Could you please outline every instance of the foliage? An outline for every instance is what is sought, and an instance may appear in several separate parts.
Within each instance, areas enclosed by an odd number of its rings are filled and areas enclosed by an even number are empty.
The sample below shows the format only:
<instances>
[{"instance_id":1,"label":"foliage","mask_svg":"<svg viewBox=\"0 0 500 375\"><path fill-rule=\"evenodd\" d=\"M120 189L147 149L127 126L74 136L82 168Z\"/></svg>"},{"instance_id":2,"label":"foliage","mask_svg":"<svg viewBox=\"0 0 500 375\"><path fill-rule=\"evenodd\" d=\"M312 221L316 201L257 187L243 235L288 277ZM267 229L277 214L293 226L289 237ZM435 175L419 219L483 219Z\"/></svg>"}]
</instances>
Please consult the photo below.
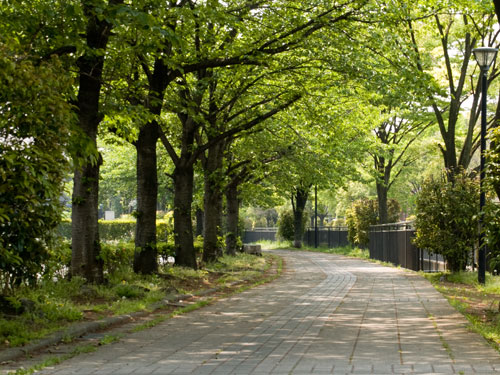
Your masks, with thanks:
<instances>
[{"instance_id":1,"label":"foliage","mask_svg":"<svg viewBox=\"0 0 500 375\"><path fill-rule=\"evenodd\" d=\"M485 209L484 228L488 249L490 252L490 269L499 272L500 270L500 205L497 200L487 202ZM498 198L500 198L500 127L495 127L489 132L490 144L490 149L487 154L486 177L487 185L491 187L495 192Z\"/></svg>"},{"instance_id":2,"label":"foliage","mask_svg":"<svg viewBox=\"0 0 500 375\"><path fill-rule=\"evenodd\" d=\"M492 272L496 272L498 274L500 271L500 204L497 202L487 202L484 211L484 233L486 241L487 249L489 253L488 260L489 258L489 267Z\"/></svg>"},{"instance_id":3,"label":"foliage","mask_svg":"<svg viewBox=\"0 0 500 375\"><path fill-rule=\"evenodd\" d=\"M133 241L136 224L135 220L120 220L100 220L99 225L100 237L102 241ZM156 224L157 228L157 237L159 241L168 241L172 231L172 225L170 220L157 220ZM58 232L60 236L67 239L71 239L71 221L67 220L63 220L58 227Z\"/></svg>"},{"instance_id":4,"label":"foliage","mask_svg":"<svg viewBox=\"0 0 500 375\"><path fill-rule=\"evenodd\" d=\"M369 241L369 227L377 223L378 213L377 204L375 200L365 199L360 200L356 201L352 204L350 209L346 213L346 222L348 229L348 239L350 243L362 246L366 246Z\"/></svg>"},{"instance_id":5,"label":"foliage","mask_svg":"<svg viewBox=\"0 0 500 375\"><path fill-rule=\"evenodd\" d=\"M363 198L354 202L346 212L346 224L348 228L348 239L351 244L363 246L367 246L369 242L369 234L370 226L378 223L378 203L376 200ZM399 203L393 199L388 199L388 216L389 222L398 222L400 211Z\"/></svg>"},{"instance_id":6,"label":"foliage","mask_svg":"<svg viewBox=\"0 0 500 375\"><path fill-rule=\"evenodd\" d=\"M50 333L67 326L72 322L82 320L90 311L95 318L111 314L120 314L149 309L151 305L164 298L169 293L193 292L216 286L222 282L247 280L249 275L254 279L249 285L267 278L264 274L272 262L278 262L277 257L266 254L262 257L245 254L239 254L234 257L225 256L205 270L195 270L188 268L166 265L159 275L138 275L131 272L131 259L111 273L107 274L108 283L104 285L89 285L81 277L74 277L70 280L62 278L56 280L48 279L41 282L35 287L24 286L14 289L10 304L21 305L22 301L30 301L28 309L18 315L13 315L6 319L3 311L0 311L0 348L7 346L21 346L35 339L44 337ZM114 251L108 249L108 253L118 253L122 245L116 245ZM133 257L133 245L131 245L130 257Z\"/></svg>"},{"instance_id":7,"label":"foliage","mask_svg":"<svg viewBox=\"0 0 500 375\"><path fill-rule=\"evenodd\" d=\"M288 241L294 241L294 235L295 231L294 226L294 216L292 211L289 210L281 213L278 222L278 229L277 236L281 239Z\"/></svg>"},{"instance_id":8,"label":"foliage","mask_svg":"<svg viewBox=\"0 0 500 375\"><path fill-rule=\"evenodd\" d=\"M454 182L449 182L444 175L439 178L431 178L425 181L417 198L416 217L416 231L415 244L419 247L434 253L441 254L446 259L448 267L452 272L464 269L470 260L469 256L476 243L478 236L479 185L477 179L467 176L464 171L456 175Z\"/></svg>"},{"instance_id":9,"label":"foliage","mask_svg":"<svg viewBox=\"0 0 500 375\"><path fill-rule=\"evenodd\" d=\"M60 219L61 208L59 198L62 194L62 183L69 166L67 157L74 118L66 94L71 83L61 71L61 66L56 58L36 65L23 56L18 55L4 44L0 44L0 191L0 271L2 275L3 287L28 280L34 282L37 274L42 271L42 265L49 256L48 248L53 238L52 234ZM11 41L10 47L15 46L15 42Z\"/></svg>"}]
</instances>

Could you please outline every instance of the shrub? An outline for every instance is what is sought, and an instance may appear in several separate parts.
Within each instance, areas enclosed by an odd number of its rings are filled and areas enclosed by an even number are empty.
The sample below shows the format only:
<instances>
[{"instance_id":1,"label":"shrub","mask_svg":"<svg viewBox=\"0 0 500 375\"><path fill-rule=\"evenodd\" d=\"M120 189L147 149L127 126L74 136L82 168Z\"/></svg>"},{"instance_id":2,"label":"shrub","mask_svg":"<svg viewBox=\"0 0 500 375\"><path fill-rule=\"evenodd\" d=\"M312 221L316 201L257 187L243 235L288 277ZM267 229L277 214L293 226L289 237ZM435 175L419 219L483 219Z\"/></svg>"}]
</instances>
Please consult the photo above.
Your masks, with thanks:
<instances>
[{"instance_id":1,"label":"shrub","mask_svg":"<svg viewBox=\"0 0 500 375\"><path fill-rule=\"evenodd\" d=\"M378 210L378 204L377 200L363 198L354 202L346 212L346 216L345 223L348 228L348 239L351 244L362 246L367 246L369 242L369 236L370 226L379 223ZM389 222L395 222L399 220L400 207L399 203L393 199L389 199L387 203L388 207L388 216Z\"/></svg>"},{"instance_id":2,"label":"shrub","mask_svg":"<svg viewBox=\"0 0 500 375\"><path fill-rule=\"evenodd\" d=\"M123 220L119 219L110 221L100 220L99 223L99 233L101 241L130 241L134 239L135 233L136 221L131 219ZM173 230L173 226L169 220L156 220L157 232L157 238L159 242L165 242L171 239L170 237ZM63 220L58 227L58 234L62 237L71 240L71 220Z\"/></svg>"},{"instance_id":3,"label":"shrub","mask_svg":"<svg viewBox=\"0 0 500 375\"><path fill-rule=\"evenodd\" d=\"M134 238L136 222L132 220L121 221L123 220L115 220L111 221L99 220L99 234L101 241L129 241Z\"/></svg>"},{"instance_id":4,"label":"shrub","mask_svg":"<svg viewBox=\"0 0 500 375\"><path fill-rule=\"evenodd\" d=\"M280 216L278 222L278 230L277 234L280 239L287 241L294 241L294 217L293 212L289 211L284 211Z\"/></svg>"},{"instance_id":5,"label":"shrub","mask_svg":"<svg viewBox=\"0 0 500 375\"><path fill-rule=\"evenodd\" d=\"M68 155L71 151L71 137L76 118L66 95L71 91L71 77L67 74L61 74L63 69L56 59L33 65L29 57L17 53L15 40L10 40L5 43L0 43L0 137L1 141L0 156L0 268L2 287L7 288L25 282L34 283L49 255L48 248L52 245L54 231L60 219L62 206L59 199L63 189L63 181L69 169Z\"/></svg>"},{"instance_id":6,"label":"shrub","mask_svg":"<svg viewBox=\"0 0 500 375\"><path fill-rule=\"evenodd\" d=\"M486 240L490 254L490 260L489 265L491 270L496 270L500 273L500 203L491 201L486 204L484 221L485 225L485 232ZM490 132L489 137L491 141L490 147L491 148L487 155L486 176L488 185L492 187L499 199L500 197L500 127L495 127Z\"/></svg>"},{"instance_id":7,"label":"shrub","mask_svg":"<svg viewBox=\"0 0 500 375\"><path fill-rule=\"evenodd\" d=\"M102 243L101 246L100 258L103 260L103 266L104 272L108 273L112 273L119 269L123 267L132 267L133 260L134 256L135 247L134 243L130 242L120 242L115 244L107 243Z\"/></svg>"},{"instance_id":8,"label":"shrub","mask_svg":"<svg viewBox=\"0 0 500 375\"><path fill-rule=\"evenodd\" d=\"M477 179L472 179L462 172L455 175L455 182L449 182L444 175L437 179L432 178L425 181L416 201L416 234L415 243L418 247L426 249L431 252L443 255L447 262L448 268L453 272L464 270L469 260L469 255L478 238L479 186Z\"/></svg>"},{"instance_id":9,"label":"shrub","mask_svg":"<svg viewBox=\"0 0 500 375\"><path fill-rule=\"evenodd\" d=\"M485 208L484 227L484 231L486 242L488 248L489 254L489 266L490 270L500 272L500 204L493 202L488 202Z\"/></svg>"},{"instance_id":10,"label":"shrub","mask_svg":"<svg viewBox=\"0 0 500 375\"><path fill-rule=\"evenodd\" d=\"M365 199L361 199L354 202L346 212L346 224L348 228L348 239L350 243L362 246L366 246L369 241L369 230L370 226L376 224L378 220L378 208L376 200Z\"/></svg>"}]
</instances>

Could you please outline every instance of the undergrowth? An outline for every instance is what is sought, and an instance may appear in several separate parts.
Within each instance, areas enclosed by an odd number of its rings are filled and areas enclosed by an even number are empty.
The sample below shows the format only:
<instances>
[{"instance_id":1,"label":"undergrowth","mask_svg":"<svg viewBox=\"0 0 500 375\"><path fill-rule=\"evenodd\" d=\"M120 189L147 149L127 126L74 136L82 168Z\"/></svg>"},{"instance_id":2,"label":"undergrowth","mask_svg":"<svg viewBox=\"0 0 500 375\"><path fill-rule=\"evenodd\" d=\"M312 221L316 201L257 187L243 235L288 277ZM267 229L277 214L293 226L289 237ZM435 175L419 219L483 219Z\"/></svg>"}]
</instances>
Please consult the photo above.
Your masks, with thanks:
<instances>
[{"instance_id":1,"label":"undergrowth","mask_svg":"<svg viewBox=\"0 0 500 375\"><path fill-rule=\"evenodd\" d=\"M198 270L174 266L167 264L161 267L159 273L154 275L138 275L133 272L128 263L107 274L107 283L103 285L86 284L83 279L75 277L70 280L62 278L40 281L36 287L23 286L14 290L8 297L4 297L4 303L9 305L7 311L0 310L0 349L25 345L31 341L41 338L74 322L147 310L155 303L164 299L167 295L193 293L228 283L256 279L265 273L275 259L272 255L266 254L261 257L245 254L239 254L233 257L225 256L220 258L218 262L206 265Z\"/></svg>"}]
</instances>

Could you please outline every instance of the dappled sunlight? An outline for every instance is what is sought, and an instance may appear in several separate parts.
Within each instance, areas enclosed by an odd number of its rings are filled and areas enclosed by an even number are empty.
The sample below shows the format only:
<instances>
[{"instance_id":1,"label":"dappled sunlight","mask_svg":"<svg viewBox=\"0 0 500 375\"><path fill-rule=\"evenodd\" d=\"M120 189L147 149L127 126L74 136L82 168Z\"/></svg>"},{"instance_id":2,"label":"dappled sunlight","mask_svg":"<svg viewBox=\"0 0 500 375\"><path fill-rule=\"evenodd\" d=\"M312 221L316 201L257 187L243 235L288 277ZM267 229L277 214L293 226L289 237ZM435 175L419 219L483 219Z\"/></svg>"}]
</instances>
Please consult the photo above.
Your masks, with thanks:
<instances>
[{"instance_id":1,"label":"dappled sunlight","mask_svg":"<svg viewBox=\"0 0 500 375\"><path fill-rule=\"evenodd\" d=\"M135 333L116 343L98 350L107 360L96 360L93 353L84 359L86 366L91 366L92 360L100 371L124 373L132 369L139 373L151 369L152 373L167 374L176 372L197 374L262 373L363 373L420 373L443 369L445 373L456 372L454 365L469 374L472 367L464 361L484 362L484 348L457 321L448 303L424 281L407 276L403 271L361 261L325 254L279 251L280 255L286 257L287 269L281 278L234 296L223 298L216 303L166 321L151 329ZM500 363L499 355L488 352L489 357Z\"/></svg>"}]
</instances>

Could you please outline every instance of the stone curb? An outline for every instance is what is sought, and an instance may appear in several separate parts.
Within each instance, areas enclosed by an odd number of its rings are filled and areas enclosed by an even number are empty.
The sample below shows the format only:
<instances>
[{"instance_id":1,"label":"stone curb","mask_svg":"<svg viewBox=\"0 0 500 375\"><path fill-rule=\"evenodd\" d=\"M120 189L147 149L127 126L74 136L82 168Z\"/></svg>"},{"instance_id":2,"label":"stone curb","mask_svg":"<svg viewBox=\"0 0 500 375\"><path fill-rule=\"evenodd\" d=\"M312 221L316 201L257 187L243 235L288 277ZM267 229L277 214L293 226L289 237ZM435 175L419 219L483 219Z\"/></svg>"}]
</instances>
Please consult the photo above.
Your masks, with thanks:
<instances>
[{"instance_id":1,"label":"stone curb","mask_svg":"<svg viewBox=\"0 0 500 375\"><path fill-rule=\"evenodd\" d=\"M137 318L147 315L161 308L165 307L170 303L197 296L204 296L218 291L221 288L211 288L195 294L172 295L168 296L163 300L154 304L149 307L150 311L141 311L129 314L109 317L101 320L77 323L56 332L45 338L41 339L22 347L16 347L10 348L0 351L0 364L14 360L20 357L28 355L38 350L57 344L66 339L75 339L84 335L90 333L103 329L116 324L122 324L130 322Z\"/></svg>"},{"instance_id":2,"label":"stone curb","mask_svg":"<svg viewBox=\"0 0 500 375\"><path fill-rule=\"evenodd\" d=\"M149 306L149 311L141 311L129 314L109 317L98 321L76 323L68 327L56 332L45 338L41 339L22 347L17 347L5 349L0 352L0 365L6 362L12 361L20 357L25 356L44 348L57 344L66 339L75 339L84 335L90 333L103 329L116 324L122 324L130 322L137 318L148 315L155 311L168 305L168 304L193 297L202 297L216 292L222 289L223 286L204 290L194 294L168 295L161 301ZM244 279L229 283L229 286L233 286L247 282L250 279Z\"/></svg>"}]
</instances>

